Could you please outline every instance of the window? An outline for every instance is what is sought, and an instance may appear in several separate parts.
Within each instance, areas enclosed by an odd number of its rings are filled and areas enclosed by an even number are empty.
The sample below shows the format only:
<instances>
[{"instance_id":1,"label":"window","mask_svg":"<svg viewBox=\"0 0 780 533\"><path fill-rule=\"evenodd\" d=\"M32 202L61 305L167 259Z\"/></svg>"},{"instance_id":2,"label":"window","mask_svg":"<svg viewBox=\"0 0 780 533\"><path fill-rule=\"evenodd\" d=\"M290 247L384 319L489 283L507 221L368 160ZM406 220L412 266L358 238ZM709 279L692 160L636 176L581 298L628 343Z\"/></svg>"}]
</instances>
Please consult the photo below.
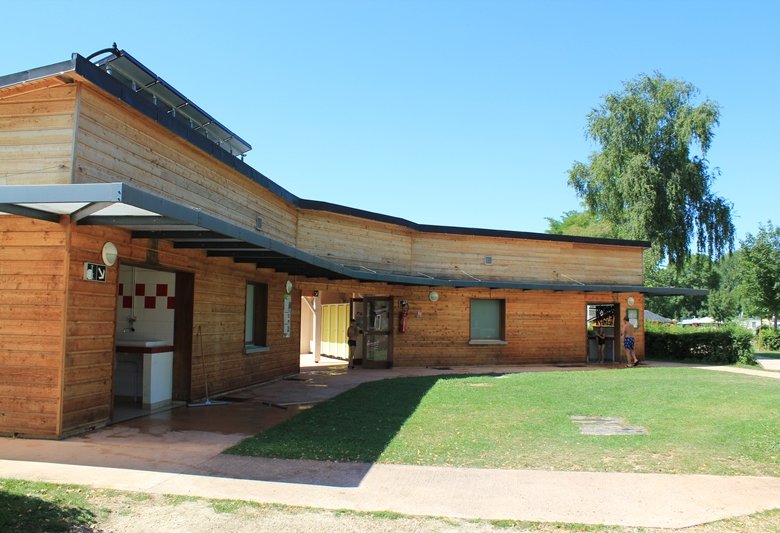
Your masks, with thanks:
<instances>
[{"instance_id":1,"label":"window","mask_svg":"<svg viewBox=\"0 0 780 533\"><path fill-rule=\"evenodd\" d=\"M267 346L267 314L268 286L264 284L254 283L247 284L245 318L245 350L249 353L255 351L260 351Z\"/></svg>"},{"instance_id":2,"label":"window","mask_svg":"<svg viewBox=\"0 0 780 533\"><path fill-rule=\"evenodd\" d=\"M499 344L504 343L505 335L504 326L505 304L505 300L495 300L471 299L470 326L470 344Z\"/></svg>"}]
</instances>

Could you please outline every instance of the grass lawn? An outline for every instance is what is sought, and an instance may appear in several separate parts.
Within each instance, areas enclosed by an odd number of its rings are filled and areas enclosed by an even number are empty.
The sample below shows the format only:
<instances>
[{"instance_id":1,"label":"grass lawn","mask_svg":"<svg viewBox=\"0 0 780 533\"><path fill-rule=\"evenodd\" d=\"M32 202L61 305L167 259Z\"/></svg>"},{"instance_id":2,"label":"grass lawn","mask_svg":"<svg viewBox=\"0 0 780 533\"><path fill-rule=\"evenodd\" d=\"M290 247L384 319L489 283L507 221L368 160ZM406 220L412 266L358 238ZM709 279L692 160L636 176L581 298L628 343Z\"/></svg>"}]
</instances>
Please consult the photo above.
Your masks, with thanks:
<instances>
[{"instance_id":1,"label":"grass lawn","mask_svg":"<svg viewBox=\"0 0 780 533\"><path fill-rule=\"evenodd\" d=\"M780 476L780 380L696 369L668 368L626 370L546 372L497 375L402 378L366 383L239 444L226 452L231 454L323 460L480 467L597 471L686 473ZM647 435L584 436L569 418L576 415L621 417L630 425L645 427Z\"/></svg>"}]
</instances>

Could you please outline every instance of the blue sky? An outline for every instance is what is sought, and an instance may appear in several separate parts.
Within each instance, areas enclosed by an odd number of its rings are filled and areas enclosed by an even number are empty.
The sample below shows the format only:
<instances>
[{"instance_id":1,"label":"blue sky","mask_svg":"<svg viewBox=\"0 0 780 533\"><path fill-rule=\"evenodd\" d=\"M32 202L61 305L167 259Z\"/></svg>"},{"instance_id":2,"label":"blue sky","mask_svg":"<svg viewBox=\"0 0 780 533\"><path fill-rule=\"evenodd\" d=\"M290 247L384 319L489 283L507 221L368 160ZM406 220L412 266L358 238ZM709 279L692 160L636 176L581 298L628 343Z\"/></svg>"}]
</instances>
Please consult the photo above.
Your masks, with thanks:
<instances>
[{"instance_id":1,"label":"blue sky","mask_svg":"<svg viewBox=\"0 0 780 533\"><path fill-rule=\"evenodd\" d=\"M759 222L778 221L775 160L780 150L780 61L780 1L542 1L388 0L112 2L27 0L3 5L4 28L0 35L0 75L67 60L73 51L85 56L115 42L253 146L246 160L252 166L299 197L327 201L409 219L419 223L543 232L548 226L546 219L579 207L579 201L567 183L567 171L575 160L585 161L597 147L584 137L586 117L605 94L620 90L623 82L653 71L692 83L721 106L721 118L709 156L710 165L722 171L712 190L732 202L739 239L758 230Z\"/></svg>"}]
</instances>

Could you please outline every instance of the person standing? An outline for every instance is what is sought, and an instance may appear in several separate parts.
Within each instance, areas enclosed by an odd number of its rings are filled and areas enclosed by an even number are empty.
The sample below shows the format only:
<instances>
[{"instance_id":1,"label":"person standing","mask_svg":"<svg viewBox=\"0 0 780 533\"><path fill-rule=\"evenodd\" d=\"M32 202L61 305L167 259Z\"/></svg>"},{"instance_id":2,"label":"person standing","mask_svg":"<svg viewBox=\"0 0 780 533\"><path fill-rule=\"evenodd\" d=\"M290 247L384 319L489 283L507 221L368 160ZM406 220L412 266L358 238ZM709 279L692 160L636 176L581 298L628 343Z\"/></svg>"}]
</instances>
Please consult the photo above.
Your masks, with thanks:
<instances>
[{"instance_id":1,"label":"person standing","mask_svg":"<svg viewBox=\"0 0 780 533\"><path fill-rule=\"evenodd\" d=\"M629 316L625 316L622 328L623 343L626 353L626 366L631 367L636 366L638 363L635 353L635 330L628 317Z\"/></svg>"},{"instance_id":2,"label":"person standing","mask_svg":"<svg viewBox=\"0 0 780 533\"><path fill-rule=\"evenodd\" d=\"M354 368L354 357L357 344L358 335L361 333L356 323L356 319L352 318L346 333L348 341L348 368Z\"/></svg>"},{"instance_id":3,"label":"person standing","mask_svg":"<svg viewBox=\"0 0 780 533\"><path fill-rule=\"evenodd\" d=\"M599 324L596 330L595 334L597 341L599 357L599 363L604 363L605 355L605 347L606 337L602 326Z\"/></svg>"}]
</instances>

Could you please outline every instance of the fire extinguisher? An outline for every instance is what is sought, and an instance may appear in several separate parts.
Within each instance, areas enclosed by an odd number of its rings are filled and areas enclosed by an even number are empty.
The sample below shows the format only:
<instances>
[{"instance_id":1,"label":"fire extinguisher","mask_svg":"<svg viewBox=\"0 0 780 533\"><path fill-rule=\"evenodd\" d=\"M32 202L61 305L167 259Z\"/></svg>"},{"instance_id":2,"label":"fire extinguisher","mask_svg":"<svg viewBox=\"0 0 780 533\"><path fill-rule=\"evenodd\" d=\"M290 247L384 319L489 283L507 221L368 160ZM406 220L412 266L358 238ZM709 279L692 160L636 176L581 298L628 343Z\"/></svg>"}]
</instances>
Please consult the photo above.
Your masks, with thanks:
<instances>
[{"instance_id":1,"label":"fire extinguisher","mask_svg":"<svg viewBox=\"0 0 780 533\"><path fill-rule=\"evenodd\" d=\"M399 320L399 332L404 334L407 330L408 324L408 303L404 300L400 300L401 310Z\"/></svg>"}]
</instances>

